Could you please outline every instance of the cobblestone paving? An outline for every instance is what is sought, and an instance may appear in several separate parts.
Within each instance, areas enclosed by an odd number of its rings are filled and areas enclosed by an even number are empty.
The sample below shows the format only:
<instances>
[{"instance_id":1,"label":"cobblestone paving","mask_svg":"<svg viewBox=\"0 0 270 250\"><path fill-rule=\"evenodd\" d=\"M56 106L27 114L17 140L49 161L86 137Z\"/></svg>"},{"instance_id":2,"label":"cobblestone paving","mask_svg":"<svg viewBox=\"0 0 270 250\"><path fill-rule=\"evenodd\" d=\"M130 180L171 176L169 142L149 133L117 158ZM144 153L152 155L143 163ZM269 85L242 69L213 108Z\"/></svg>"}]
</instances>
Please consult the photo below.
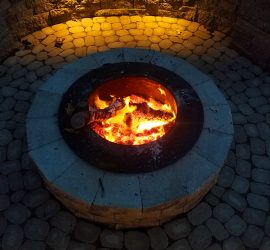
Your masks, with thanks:
<instances>
[{"instance_id":1,"label":"cobblestone paving","mask_svg":"<svg viewBox=\"0 0 270 250\"><path fill-rule=\"evenodd\" d=\"M181 19L156 17L123 16L119 17L100 17L71 21L45 28L26 37L31 43L6 59L0 67L0 241L2 250L42 250L46 249L93 250L120 249L137 250L158 249L177 250L201 249L215 250L270 249L270 215L269 210L270 174L270 76L246 58L229 48L230 38L219 32L209 32L201 25ZM102 226L77 219L54 199L43 186L41 178L28 159L25 132L25 117L37 88L59 68L63 65L91 53L119 47L136 47L149 48L178 56L185 59L212 77L231 105L235 130L235 138L228 157L219 177L218 182L201 203L186 215L181 216L162 226L148 229L115 231Z\"/></svg>"}]
</instances>

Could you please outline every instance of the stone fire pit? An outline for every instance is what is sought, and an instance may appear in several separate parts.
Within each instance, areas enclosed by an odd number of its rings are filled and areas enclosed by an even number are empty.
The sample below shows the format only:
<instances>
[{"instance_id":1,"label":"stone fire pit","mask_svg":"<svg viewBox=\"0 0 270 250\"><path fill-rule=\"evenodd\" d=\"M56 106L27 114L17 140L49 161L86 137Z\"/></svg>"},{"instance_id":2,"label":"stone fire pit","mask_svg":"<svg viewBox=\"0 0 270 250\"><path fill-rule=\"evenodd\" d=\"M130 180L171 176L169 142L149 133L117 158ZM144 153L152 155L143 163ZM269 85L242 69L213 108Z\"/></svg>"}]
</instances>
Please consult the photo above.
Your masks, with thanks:
<instances>
[{"instance_id":1,"label":"stone fire pit","mask_svg":"<svg viewBox=\"0 0 270 250\"><path fill-rule=\"evenodd\" d=\"M196 205L216 182L218 174L223 165L232 141L233 129L230 107L211 79L183 60L153 51L136 49L117 49L106 52L94 54L83 58L61 69L43 85L39 89L27 117L27 134L29 153L44 179L48 189L69 209L79 217L107 224L117 228L121 228L160 225L177 215L188 211ZM92 70L100 67L105 64L121 62L141 62L154 64L176 73L192 86L198 95L203 105L204 113L204 123L202 132L196 144L185 156L167 167L150 173L130 174L113 173L99 169L81 160L67 145L61 135L58 124L58 110L63 95L75 80Z\"/></svg>"}]
</instances>

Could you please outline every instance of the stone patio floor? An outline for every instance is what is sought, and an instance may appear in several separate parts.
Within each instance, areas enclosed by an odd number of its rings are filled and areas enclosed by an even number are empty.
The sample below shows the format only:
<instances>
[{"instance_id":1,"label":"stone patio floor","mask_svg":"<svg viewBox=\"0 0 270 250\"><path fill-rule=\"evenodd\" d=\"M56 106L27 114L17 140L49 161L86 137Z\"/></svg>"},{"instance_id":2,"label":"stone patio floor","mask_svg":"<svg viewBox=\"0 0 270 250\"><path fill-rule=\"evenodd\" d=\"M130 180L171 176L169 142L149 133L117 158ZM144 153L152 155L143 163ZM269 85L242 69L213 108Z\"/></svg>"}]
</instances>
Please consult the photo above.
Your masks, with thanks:
<instances>
[{"instance_id":1,"label":"stone patio floor","mask_svg":"<svg viewBox=\"0 0 270 250\"><path fill-rule=\"evenodd\" d=\"M269 210L270 178L270 75L241 55L229 48L231 38L218 31L210 32L199 24L181 19L158 17L122 16L120 17L107 17L87 18L76 21L71 21L45 28L26 37L31 43L28 48L23 47L5 60L0 67L0 241L0 248L4 250L43 250L47 249L90 250L120 249L135 250L159 249L176 250L202 249L215 250L270 249L270 214ZM231 105L235 132L234 141L217 183L199 205L187 214L179 217L159 227L145 229L113 231L103 226L78 219L65 209L44 187L40 176L29 160L27 152L25 129L25 117L37 88L58 69L64 65L88 54L120 47L137 47L157 50L183 58L208 75L213 79Z\"/></svg>"}]
</instances>

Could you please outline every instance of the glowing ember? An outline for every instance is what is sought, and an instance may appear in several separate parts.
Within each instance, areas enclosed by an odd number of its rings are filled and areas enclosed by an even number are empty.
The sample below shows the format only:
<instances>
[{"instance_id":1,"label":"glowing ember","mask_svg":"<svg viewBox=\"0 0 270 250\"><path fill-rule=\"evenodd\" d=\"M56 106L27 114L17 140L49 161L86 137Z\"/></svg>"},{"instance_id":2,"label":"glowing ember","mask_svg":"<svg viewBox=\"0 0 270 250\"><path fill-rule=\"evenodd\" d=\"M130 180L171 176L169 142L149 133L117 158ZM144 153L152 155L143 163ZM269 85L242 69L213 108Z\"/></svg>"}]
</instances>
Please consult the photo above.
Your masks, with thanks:
<instances>
[{"instance_id":1,"label":"glowing ember","mask_svg":"<svg viewBox=\"0 0 270 250\"><path fill-rule=\"evenodd\" d=\"M164 136L173 125L175 121L176 115L172 108L169 104L162 103L152 98L147 98L136 94L122 97L111 96L111 100L101 100L97 94L94 99L95 109L89 105L90 117L90 127L98 134L107 140L118 144L137 145L145 144L156 140ZM159 92L163 95L166 96L165 90L158 88Z\"/></svg>"}]
</instances>

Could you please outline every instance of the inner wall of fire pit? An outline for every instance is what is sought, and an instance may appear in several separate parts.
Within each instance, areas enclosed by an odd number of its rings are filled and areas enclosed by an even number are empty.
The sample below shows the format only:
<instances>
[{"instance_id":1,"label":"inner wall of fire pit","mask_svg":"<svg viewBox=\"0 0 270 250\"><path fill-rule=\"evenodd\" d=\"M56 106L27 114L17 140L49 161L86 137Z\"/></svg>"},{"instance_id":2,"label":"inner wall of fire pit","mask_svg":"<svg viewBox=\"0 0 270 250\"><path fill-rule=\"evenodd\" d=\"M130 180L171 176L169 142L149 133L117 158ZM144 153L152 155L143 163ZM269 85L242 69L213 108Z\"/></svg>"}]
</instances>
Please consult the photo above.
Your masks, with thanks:
<instances>
[{"instance_id":1,"label":"inner wall of fire pit","mask_svg":"<svg viewBox=\"0 0 270 250\"><path fill-rule=\"evenodd\" d=\"M112 171L130 173L148 172L167 166L186 154L192 147L197 140L201 132L203 124L203 110L201 102L198 96L189 84L178 75L173 72L161 67L151 64L132 62L124 63L106 64L99 68L92 70L74 82L65 94L62 100L59 111L59 123L62 134L67 143L78 156L96 167ZM87 112L90 104L94 108L95 97L99 95L102 100L110 100L112 95L121 98L132 94L146 98L152 98L160 102L171 106L176 116L176 118L166 134L160 138L151 142L140 145L122 145L118 143L114 143L107 140L94 131L90 124L78 129L73 129L71 125L72 116L78 112ZM94 125L98 127L98 122Z\"/></svg>"}]
</instances>

